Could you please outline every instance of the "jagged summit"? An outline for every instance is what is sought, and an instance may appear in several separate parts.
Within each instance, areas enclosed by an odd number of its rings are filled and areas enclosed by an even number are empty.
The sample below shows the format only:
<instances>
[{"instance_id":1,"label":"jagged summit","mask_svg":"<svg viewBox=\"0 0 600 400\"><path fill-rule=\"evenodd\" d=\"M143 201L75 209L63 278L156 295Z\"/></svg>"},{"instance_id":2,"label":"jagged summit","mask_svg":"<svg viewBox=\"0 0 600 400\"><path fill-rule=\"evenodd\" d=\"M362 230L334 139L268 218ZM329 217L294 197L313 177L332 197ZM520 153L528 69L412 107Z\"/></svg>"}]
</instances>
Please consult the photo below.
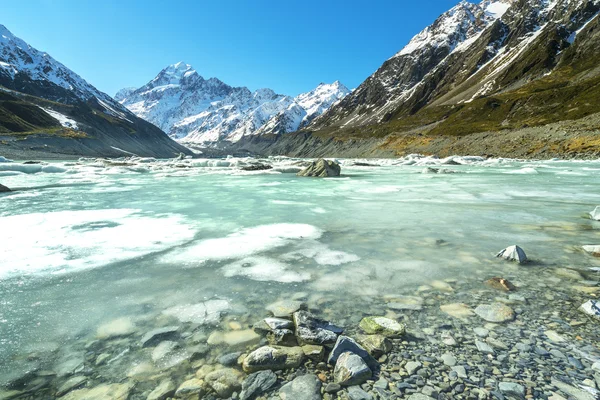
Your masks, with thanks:
<instances>
[{"instance_id":1,"label":"jagged summit","mask_svg":"<svg viewBox=\"0 0 600 400\"><path fill-rule=\"evenodd\" d=\"M307 124L348 93L348 89L338 81L331 84L321 84L313 91L299 95L295 98L279 94L268 88L262 88L253 92L245 87L232 87L215 78L204 80L190 64L180 62L166 67L149 83L136 90L123 90L118 93L119 101L137 115L153 123L174 137L189 143L215 143L223 141L235 142L246 136L262 134L276 134L294 131Z\"/></svg>"},{"instance_id":2,"label":"jagged summit","mask_svg":"<svg viewBox=\"0 0 600 400\"><path fill-rule=\"evenodd\" d=\"M192 81L192 78L199 79L203 79L193 68L191 65L183 62L178 62L178 63L170 65L164 69L156 76L152 82L157 85L174 84L183 84Z\"/></svg>"}]
</instances>

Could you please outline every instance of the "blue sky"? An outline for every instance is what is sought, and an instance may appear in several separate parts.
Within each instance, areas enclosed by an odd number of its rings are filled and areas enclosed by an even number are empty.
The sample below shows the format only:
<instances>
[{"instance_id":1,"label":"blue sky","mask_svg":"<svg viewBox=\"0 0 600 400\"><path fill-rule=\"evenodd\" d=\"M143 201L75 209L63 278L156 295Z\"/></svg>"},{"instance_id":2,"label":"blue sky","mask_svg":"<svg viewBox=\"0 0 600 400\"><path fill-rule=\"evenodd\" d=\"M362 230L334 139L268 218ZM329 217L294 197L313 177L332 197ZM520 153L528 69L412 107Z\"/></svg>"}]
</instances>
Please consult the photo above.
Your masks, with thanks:
<instances>
[{"instance_id":1,"label":"blue sky","mask_svg":"<svg viewBox=\"0 0 600 400\"><path fill-rule=\"evenodd\" d=\"M144 85L166 66L182 60L190 64L205 78L216 77L233 86L248 86L251 90L267 86L279 93L293 95L310 90L320 83L339 80L350 88L356 87L386 60L402 48L413 35L435 20L437 16L457 4L458 0L405 1L399 0L344 1L332 0L276 1L264 0L230 1L226 0L208 1L176 0L168 1L146 0L30 0L3 2L0 23L34 47L47 52L100 89L112 95L122 87Z\"/></svg>"}]
</instances>

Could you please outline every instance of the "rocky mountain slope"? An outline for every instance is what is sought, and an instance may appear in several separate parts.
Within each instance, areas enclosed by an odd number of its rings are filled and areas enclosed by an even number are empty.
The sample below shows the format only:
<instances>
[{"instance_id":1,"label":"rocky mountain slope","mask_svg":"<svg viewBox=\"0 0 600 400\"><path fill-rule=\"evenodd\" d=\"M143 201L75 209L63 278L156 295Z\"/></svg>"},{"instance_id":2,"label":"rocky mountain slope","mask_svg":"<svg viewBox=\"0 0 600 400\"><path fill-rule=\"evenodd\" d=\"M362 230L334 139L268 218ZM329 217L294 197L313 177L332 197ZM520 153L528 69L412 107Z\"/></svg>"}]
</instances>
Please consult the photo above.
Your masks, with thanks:
<instances>
[{"instance_id":1,"label":"rocky mountain slope","mask_svg":"<svg viewBox=\"0 0 600 400\"><path fill-rule=\"evenodd\" d=\"M569 120L577 120L597 112L600 99L600 0L486 0L476 4L463 1L441 16L430 26L414 37L407 46L387 61L353 92L313 121L304 131L323 140L353 141L389 138L378 143L383 146L401 142L404 135L420 135L426 138L441 136L458 136L481 132L507 132Z\"/></svg>"},{"instance_id":2,"label":"rocky mountain slope","mask_svg":"<svg viewBox=\"0 0 600 400\"><path fill-rule=\"evenodd\" d=\"M164 69L149 83L135 90L129 88L121 90L115 97L125 106L138 116L156 125L173 137L188 143L206 144L224 142L236 142L244 137L259 134L276 134L294 131L306 125L349 92L339 81L329 85L322 84L314 90L294 98L276 93L270 89L261 89L251 92L247 87L232 87L215 78L205 79L201 76L188 64L180 62Z\"/></svg>"},{"instance_id":3,"label":"rocky mountain slope","mask_svg":"<svg viewBox=\"0 0 600 400\"><path fill-rule=\"evenodd\" d=\"M57 153L66 156L122 156L130 153L147 156L172 157L188 150L172 140L156 127L139 118L106 94L99 91L82 78L46 53L39 51L11 33L6 27L0 24L0 154L25 154L32 151L41 154Z\"/></svg>"}]
</instances>

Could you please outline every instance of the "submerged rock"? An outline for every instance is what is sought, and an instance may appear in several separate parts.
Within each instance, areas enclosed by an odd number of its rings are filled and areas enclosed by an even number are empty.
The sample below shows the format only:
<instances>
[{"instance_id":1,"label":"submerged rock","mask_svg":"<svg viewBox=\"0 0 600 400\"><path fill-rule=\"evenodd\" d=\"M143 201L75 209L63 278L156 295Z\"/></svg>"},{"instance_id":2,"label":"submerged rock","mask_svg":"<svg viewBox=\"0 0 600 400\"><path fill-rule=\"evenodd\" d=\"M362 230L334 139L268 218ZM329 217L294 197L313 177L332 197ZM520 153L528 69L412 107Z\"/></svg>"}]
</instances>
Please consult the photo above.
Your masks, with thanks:
<instances>
[{"instance_id":1,"label":"submerged rock","mask_svg":"<svg viewBox=\"0 0 600 400\"><path fill-rule=\"evenodd\" d=\"M487 321L496 323L503 322L512 321L515 317L514 311L509 307L501 303L494 303L489 305L480 305L475 309L475 313L483 319Z\"/></svg>"},{"instance_id":2,"label":"submerged rock","mask_svg":"<svg viewBox=\"0 0 600 400\"><path fill-rule=\"evenodd\" d=\"M118 337L128 336L136 332L136 328L131 318L123 317L111 321L105 324L100 326L97 330L97 338L102 339L109 339L113 338Z\"/></svg>"},{"instance_id":3,"label":"submerged rock","mask_svg":"<svg viewBox=\"0 0 600 400\"><path fill-rule=\"evenodd\" d=\"M261 371L251 374L243 381L242 386L242 391L240 397L241 400L251 400L270 389L277 381L277 375L269 370L264 370L266 371Z\"/></svg>"},{"instance_id":4,"label":"submerged rock","mask_svg":"<svg viewBox=\"0 0 600 400\"><path fill-rule=\"evenodd\" d=\"M297 368L301 363L304 357L304 353L301 347L264 346L252 352L244 359L242 367L246 373L250 373L265 370L282 370L292 368Z\"/></svg>"},{"instance_id":5,"label":"submerged rock","mask_svg":"<svg viewBox=\"0 0 600 400\"><path fill-rule=\"evenodd\" d=\"M220 398L230 398L234 392L241 390L242 386L242 382L244 375L242 372L234 369L228 368L217 370L206 375L205 380L206 384L212 388Z\"/></svg>"},{"instance_id":6,"label":"submerged rock","mask_svg":"<svg viewBox=\"0 0 600 400\"><path fill-rule=\"evenodd\" d=\"M390 337L396 337L404 335L406 329L405 325L398 322L389 318L377 316L370 316L362 319L358 326L366 333L369 334L379 334Z\"/></svg>"},{"instance_id":7,"label":"submerged rock","mask_svg":"<svg viewBox=\"0 0 600 400\"><path fill-rule=\"evenodd\" d=\"M283 400L322 400L321 391L321 383L318 378L314 375L307 374L296 378L282 387L279 392L279 397Z\"/></svg>"},{"instance_id":8,"label":"submerged rock","mask_svg":"<svg viewBox=\"0 0 600 400\"><path fill-rule=\"evenodd\" d=\"M495 289L505 291L512 291L516 290L516 288L511 282L506 279L499 277L495 277L490 279L485 282L486 284L487 285Z\"/></svg>"},{"instance_id":9,"label":"submerged rock","mask_svg":"<svg viewBox=\"0 0 600 400\"><path fill-rule=\"evenodd\" d=\"M423 305L423 298L415 296L395 296L388 299L387 307L394 310L409 310L418 311L422 309Z\"/></svg>"},{"instance_id":10,"label":"submerged rock","mask_svg":"<svg viewBox=\"0 0 600 400\"><path fill-rule=\"evenodd\" d=\"M576 270L568 268L556 268L554 271L555 274L560 277L569 279L574 280L582 280L586 279L582 276L582 274Z\"/></svg>"},{"instance_id":11,"label":"submerged rock","mask_svg":"<svg viewBox=\"0 0 600 400\"><path fill-rule=\"evenodd\" d=\"M308 167L301 171L297 173L297 176L308 177L335 177L340 176L341 169L340 165L333 161L320 159L315 162L312 162Z\"/></svg>"},{"instance_id":12,"label":"submerged rock","mask_svg":"<svg viewBox=\"0 0 600 400\"><path fill-rule=\"evenodd\" d=\"M74 376L66 381L66 382L59 387L56 393L58 397L62 396L67 393L82 386L87 382L88 378L84 376ZM2 398L1 394L0 398Z\"/></svg>"},{"instance_id":13,"label":"submerged rock","mask_svg":"<svg viewBox=\"0 0 600 400\"><path fill-rule=\"evenodd\" d=\"M178 335L179 326L168 326L161 328L155 329L146 333L142 338L140 344L141 342L142 347L152 347L157 345L162 341L175 339Z\"/></svg>"},{"instance_id":14,"label":"submerged rock","mask_svg":"<svg viewBox=\"0 0 600 400\"><path fill-rule=\"evenodd\" d=\"M343 386L348 386L359 385L365 382L372 377L372 371L362 358L356 354L349 352L344 352L338 357L333 373L335 382Z\"/></svg>"},{"instance_id":15,"label":"submerged rock","mask_svg":"<svg viewBox=\"0 0 600 400\"><path fill-rule=\"evenodd\" d=\"M319 345L335 343L339 334L343 333L343 329L334 325L329 322L320 319L306 311L299 311L293 314L293 318L296 329L296 336L300 344L312 344Z\"/></svg>"},{"instance_id":16,"label":"submerged rock","mask_svg":"<svg viewBox=\"0 0 600 400\"><path fill-rule=\"evenodd\" d=\"M170 368L183 362L191 357L191 354L187 350L180 347L178 343L171 341L163 341L156 346L152 352L151 357L155 364L160 368Z\"/></svg>"},{"instance_id":17,"label":"submerged rock","mask_svg":"<svg viewBox=\"0 0 600 400\"><path fill-rule=\"evenodd\" d=\"M168 398L173 396L176 390L176 385L169 379L164 380L148 395L147 400L165 400Z\"/></svg>"},{"instance_id":18,"label":"submerged rock","mask_svg":"<svg viewBox=\"0 0 600 400\"><path fill-rule=\"evenodd\" d=\"M243 330L224 332L216 331L211 334L207 340L208 345L215 345L224 344L233 348L244 348L253 345L257 345L260 341L261 337L251 329Z\"/></svg>"},{"instance_id":19,"label":"submerged rock","mask_svg":"<svg viewBox=\"0 0 600 400\"><path fill-rule=\"evenodd\" d=\"M461 303L453 303L449 304L445 304L440 306L441 311L456 318L463 319L474 315L473 311L468 305Z\"/></svg>"},{"instance_id":20,"label":"submerged rock","mask_svg":"<svg viewBox=\"0 0 600 400\"><path fill-rule=\"evenodd\" d=\"M1 183L0 185L0 193L7 192L11 192L11 191L8 187L4 186Z\"/></svg>"},{"instance_id":21,"label":"submerged rock","mask_svg":"<svg viewBox=\"0 0 600 400\"><path fill-rule=\"evenodd\" d=\"M81 389L70 392L61 398L61 400L127 400L131 391L134 387L134 383L126 383L124 384L104 384L88 389Z\"/></svg>"},{"instance_id":22,"label":"submerged rock","mask_svg":"<svg viewBox=\"0 0 600 400\"><path fill-rule=\"evenodd\" d=\"M272 313L275 318L287 318L291 317L294 313L298 311L306 308L306 306L303 302L299 301L287 300L283 300L271 304L266 307L266 310Z\"/></svg>"},{"instance_id":23,"label":"submerged rock","mask_svg":"<svg viewBox=\"0 0 600 400\"><path fill-rule=\"evenodd\" d=\"M505 260L518 262L520 264L527 262L527 257L523 249L517 245L513 245L500 251L495 257L506 259Z\"/></svg>"},{"instance_id":24,"label":"submerged rock","mask_svg":"<svg viewBox=\"0 0 600 400\"><path fill-rule=\"evenodd\" d=\"M175 306L163 311L163 314L177 318L180 322L188 322L200 324L215 324L220 321L222 314L230 308L229 302L225 300L211 300L200 303Z\"/></svg>"},{"instance_id":25,"label":"submerged rock","mask_svg":"<svg viewBox=\"0 0 600 400\"><path fill-rule=\"evenodd\" d=\"M203 380L197 378L193 378L186 381L181 384L177 389L174 394L175 398L191 399L195 399L202 398L206 391L204 387L205 384Z\"/></svg>"}]
</instances>

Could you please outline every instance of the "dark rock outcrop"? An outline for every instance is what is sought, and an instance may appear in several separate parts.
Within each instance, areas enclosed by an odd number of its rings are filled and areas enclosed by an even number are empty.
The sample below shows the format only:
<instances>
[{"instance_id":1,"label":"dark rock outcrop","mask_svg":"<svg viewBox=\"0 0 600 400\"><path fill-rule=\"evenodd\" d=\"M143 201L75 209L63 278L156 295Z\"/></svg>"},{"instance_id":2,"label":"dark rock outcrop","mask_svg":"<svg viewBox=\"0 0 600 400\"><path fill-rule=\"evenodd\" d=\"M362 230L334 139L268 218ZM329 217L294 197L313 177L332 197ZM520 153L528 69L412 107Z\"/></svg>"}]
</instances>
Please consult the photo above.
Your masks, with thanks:
<instances>
[{"instance_id":1,"label":"dark rock outcrop","mask_svg":"<svg viewBox=\"0 0 600 400\"><path fill-rule=\"evenodd\" d=\"M340 176L341 169L340 165L333 161L320 159L315 162L312 162L310 166L301 171L296 175L306 177L335 177Z\"/></svg>"}]
</instances>

